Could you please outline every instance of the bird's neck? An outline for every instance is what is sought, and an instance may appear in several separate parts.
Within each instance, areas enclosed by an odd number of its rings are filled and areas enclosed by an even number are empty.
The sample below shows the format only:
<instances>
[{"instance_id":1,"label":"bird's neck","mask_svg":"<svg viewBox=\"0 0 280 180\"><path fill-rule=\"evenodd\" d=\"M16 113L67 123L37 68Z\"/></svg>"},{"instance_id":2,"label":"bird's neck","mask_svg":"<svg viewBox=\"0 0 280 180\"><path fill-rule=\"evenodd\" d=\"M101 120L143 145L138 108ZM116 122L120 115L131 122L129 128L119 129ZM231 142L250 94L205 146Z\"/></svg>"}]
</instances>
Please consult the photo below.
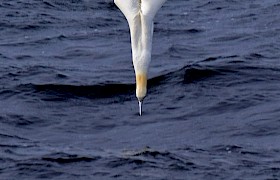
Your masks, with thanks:
<instances>
[{"instance_id":1,"label":"bird's neck","mask_svg":"<svg viewBox=\"0 0 280 180\"><path fill-rule=\"evenodd\" d=\"M148 71L148 69L151 59L152 44L153 32L153 21L147 17L143 15L140 11L134 19L134 23L130 24L130 28L132 52L133 62L134 67L136 75L137 74L142 73L146 75L147 75Z\"/></svg>"},{"instance_id":2,"label":"bird's neck","mask_svg":"<svg viewBox=\"0 0 280 180\"><path fill-rule=\"evenodd\" d=\"M139 101L142 101L145 96L146 96L147 90L147 81L149 65L151 60L152 43L153 31L153 21L148 17L143 15L140 10L140 12L134 17L133 21L134 22L129 24L130 28L131 40L132 52L133 64L136 76L136 95Z\"/></svg>"}]
</instances>

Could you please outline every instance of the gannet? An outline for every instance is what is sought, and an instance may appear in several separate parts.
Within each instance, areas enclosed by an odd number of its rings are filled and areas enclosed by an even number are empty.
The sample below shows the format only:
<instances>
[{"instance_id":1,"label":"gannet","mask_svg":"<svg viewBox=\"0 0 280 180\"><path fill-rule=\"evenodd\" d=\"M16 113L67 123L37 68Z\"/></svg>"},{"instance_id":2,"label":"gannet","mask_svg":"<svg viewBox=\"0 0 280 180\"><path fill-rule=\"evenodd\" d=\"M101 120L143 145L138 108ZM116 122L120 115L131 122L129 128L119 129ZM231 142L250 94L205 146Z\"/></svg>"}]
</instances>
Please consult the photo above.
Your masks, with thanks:
<instances>
[{"instance_id":1,"label":"gannet","mask_svg":"<svg viewBox=\"0 0 280 180\"><path fill-rule=\"evenodd\" d=\"M132 54L132 58L136 79L136 96L138 100L139 104L139 115L142 116L142 105L143 101L146 96L147 92L147 82L149 65L151 61L152 42L153 34L153 24L154 26L153 20L155 16L158 11L162 6L166 0L114 0L114 2L124 15L128 23L130 31L131 41Z\"/></svg>"}]
</instances>

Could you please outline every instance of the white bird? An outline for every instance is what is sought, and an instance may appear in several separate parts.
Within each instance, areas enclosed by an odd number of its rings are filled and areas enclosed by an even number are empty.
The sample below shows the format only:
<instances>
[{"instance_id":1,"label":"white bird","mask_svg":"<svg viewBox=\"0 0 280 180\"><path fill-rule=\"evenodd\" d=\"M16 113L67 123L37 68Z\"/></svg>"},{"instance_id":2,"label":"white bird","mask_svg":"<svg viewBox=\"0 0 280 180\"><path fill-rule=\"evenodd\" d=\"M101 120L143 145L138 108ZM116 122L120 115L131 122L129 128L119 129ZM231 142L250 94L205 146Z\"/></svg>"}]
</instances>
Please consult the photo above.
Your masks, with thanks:
<instances>
[{"instance_id":1,"label":"white bird","mask_svg":"<svg viewBox=\"0 0 280 180\"><path fill-rule=\"evenodd\" d=\"M114 0L114 2L122 12L127 19L130 30L131 39L132 57L134 69L136 77L136 96L139 102L139 111L140 117L142 114L142 103L147 93L147 83L148 71L149 65L151 61L152 41L153 35L153 20L156 14L166 0Z\"/></svg>"}]
</instances>

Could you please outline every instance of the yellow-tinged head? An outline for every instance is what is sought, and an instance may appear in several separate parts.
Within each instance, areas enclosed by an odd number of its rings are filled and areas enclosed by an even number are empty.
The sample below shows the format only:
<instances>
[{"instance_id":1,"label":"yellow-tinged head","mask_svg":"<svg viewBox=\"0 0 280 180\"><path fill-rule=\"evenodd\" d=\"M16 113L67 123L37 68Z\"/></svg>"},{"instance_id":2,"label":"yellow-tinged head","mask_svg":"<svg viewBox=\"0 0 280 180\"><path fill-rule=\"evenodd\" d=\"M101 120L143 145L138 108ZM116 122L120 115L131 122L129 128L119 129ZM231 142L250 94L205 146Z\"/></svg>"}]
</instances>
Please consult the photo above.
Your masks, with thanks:
<instances>
[{"instance_id":1,"label":"yellow-tinged head","mask_svg":"<svg viewBox=\"0 0 280 180\"><path fill-rule=\"evenodd\" d=\"M136 73L136 97L138 98L139 104L139 114L141 117L142 113L142 105L143 101L146 96L147 92L147 74L145 73Z\"/></svg>"},{"instance_id":2,"label":"yellow-tinged head","mask_svg":"<svg viewBox=\"0 0 280 180\"><path fill-rule=\"evenodd\" d=\"M142 73L140 74L136 74L136 96L138 99L138 101L142 102L145 97L147 93L147 74Z\"/></svg>"}]
</instances>

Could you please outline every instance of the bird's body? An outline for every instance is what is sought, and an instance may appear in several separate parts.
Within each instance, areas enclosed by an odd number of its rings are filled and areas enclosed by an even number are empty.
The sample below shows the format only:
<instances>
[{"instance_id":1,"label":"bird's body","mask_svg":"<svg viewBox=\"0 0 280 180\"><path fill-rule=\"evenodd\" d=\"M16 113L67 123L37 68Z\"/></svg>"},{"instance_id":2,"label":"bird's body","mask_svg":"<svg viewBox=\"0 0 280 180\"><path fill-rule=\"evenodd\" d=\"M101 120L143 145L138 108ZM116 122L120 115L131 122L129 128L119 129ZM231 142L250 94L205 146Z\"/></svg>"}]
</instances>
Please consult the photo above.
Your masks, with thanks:
<instances>
[{"instance_id":1,"label":"bird's body","mask_svg":"<svg viewBox=\"0 0 280 180\"><path fill-rule=\"evenodd\" d=\"M114 2L119 8L125 16L128 22L130 30L131 39L132 57L136 78L136 96L139 102L139 111L141 116L142 106L142 102L146 95L147 91L147 82L149 65L151 61L152 42L153 34L153 20L157 12L161 7L166 0L114 0Z\"/></svg>"}]
</instances>

